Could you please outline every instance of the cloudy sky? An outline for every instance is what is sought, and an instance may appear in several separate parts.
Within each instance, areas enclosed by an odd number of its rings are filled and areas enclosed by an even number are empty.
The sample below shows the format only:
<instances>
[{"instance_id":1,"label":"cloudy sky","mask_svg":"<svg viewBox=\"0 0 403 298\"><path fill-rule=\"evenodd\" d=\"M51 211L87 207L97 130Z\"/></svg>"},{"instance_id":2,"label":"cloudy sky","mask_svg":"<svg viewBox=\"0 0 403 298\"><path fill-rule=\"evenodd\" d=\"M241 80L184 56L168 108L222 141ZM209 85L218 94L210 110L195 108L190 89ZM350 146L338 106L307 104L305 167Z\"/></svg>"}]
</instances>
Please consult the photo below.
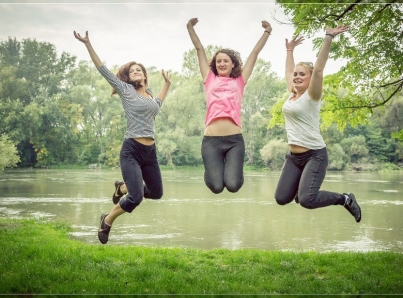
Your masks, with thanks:
<instances>
[{"instance_id":1,"label":"cloudy sky","mask_svg":"<svg viewBox=\"0 0 403 298\"><path fill-rule=\"evenodd\" d=\"M74 29L83 36L88 29L91 42L96 52L107 66L120 65L133 60L143 63L146 67L155 66L156 68L181 72L184 53L193 48L186 27L189 18L197 17L199 21L195 28L204 46L213 45L231 48L240 52L244 61L262 34L261 20L267 20L272 25L273 31L265 47L259 56L272 64L272 69L283 78L286 51L284 41L293 35L293 26L280 24L275 19L286 21L280 7L272 1L256 0L251 3L241 3L241 0L208 0L202 1L188 0L171 2L158 0L119 1L112 3L103 0L83 2L78 0L68 1L20 1L16 3L0 0L0 41L13 37L19 40L30 38L55 44L58 53L66 52L76 56L78 61L90 59L84 45L73 37ZM310 40L306 40L295 53L295 61L314 61L315 57ZM339 69L341 62L329 60L324 74L333 73Z\"/></svg>"}]
</instances>

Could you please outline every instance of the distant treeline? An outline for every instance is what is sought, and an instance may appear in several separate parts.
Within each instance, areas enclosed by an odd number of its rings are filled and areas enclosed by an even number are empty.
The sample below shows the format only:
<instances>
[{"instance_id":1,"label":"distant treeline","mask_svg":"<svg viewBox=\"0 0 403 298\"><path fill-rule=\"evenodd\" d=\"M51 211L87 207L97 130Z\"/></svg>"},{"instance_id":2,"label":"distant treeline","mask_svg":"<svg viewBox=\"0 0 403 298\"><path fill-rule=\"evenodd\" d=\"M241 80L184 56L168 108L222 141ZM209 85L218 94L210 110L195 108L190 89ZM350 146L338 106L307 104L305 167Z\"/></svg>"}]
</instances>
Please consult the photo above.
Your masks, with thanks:
<instances>
[{"instance_id":1,"label":"distant treeline","mask_svg":"<svg viewBox=\"0 0 403 298\"><path fill-rule=\"evenodd\" d=\"M54 45L30 39L19 41L13 38L0 42L0 136L0 147L5 144L15 144L16 151L2 154L17 154L19 158L18 167L45 167L56 165L77 164L81 165L98 164L114 167L119 165L119 151L123 140L126 123L119 96L111 96L111 87L88 60L77 62L75 57L65 52L58 56ZM205 101L202 79L199 72L195 50L184 53L182 73L172 73L170 91L156 119L156 138L159 160L162 165L197 166L202 164L200 149L204 129ZM403 145L390 134L401 129L403 121L403 98L400 93L388 106L375 109L362 124L351 126L348 119L331 119L331 113L324 111L322 115L325 125L322 133L329 149L330 159L329 169L341 170L353 167L360 168L364 164L385 164L393 168L403 160ZM247 165L277 169L281 167L287 149L285 132L278 108L287 96L285 81L274 73L269 62L258 59L253 74L248 82L242 104L242 120L246 149L245 161ZM147 69L150 89L157 94L164 82L160 70L150 65ZM218 49L214 46L208 46L205 51L210 55ZM116 72L117 67L104 62L111 71ZM347 123L343 130L338 129L340 123Z\"/></svg>"}]
</instances>

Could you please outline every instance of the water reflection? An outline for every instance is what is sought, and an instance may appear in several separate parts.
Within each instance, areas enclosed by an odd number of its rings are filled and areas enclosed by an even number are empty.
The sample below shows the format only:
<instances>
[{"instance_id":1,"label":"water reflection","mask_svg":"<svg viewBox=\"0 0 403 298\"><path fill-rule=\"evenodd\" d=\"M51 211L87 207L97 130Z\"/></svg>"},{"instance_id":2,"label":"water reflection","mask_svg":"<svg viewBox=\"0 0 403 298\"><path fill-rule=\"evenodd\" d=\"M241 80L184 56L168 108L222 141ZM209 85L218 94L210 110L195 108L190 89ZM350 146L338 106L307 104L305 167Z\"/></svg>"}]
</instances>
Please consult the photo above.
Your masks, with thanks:
<instances>
[{"instance_id":1,"label":"water reflection","mask_svg":"<svg viewBox=\"0 0 403 298\"><path fill-rule=\"evenodd\" d=\"M164 197L159 201L146 200L131 214L127 214L117 219L110 235L110 244L176 247L192 247L208 249L219 248L251 248L272 250L293 251L396 251L401 252L403 247L403 221L401 216L403 209L403 174L355 173L329 173L322 187L331 191L354 192L362 208L363 216L361 223L357 224L349 213L339 205L313 210L307 210L294 203L284 206L277 205L272 197L279 172L246 172L245 183L239 192L234 194L225 191L217 196L213 194L204 186L202 170L171 170L163 171ZM121 176L119 170L9 170L0 175L0 216L17 218L28 217L43 218L44 220L63 219L71 223L74 229L71 237L90 243L99 244L96 234L100 214L109 212L113 206L111 199L113 191L113 182Z\"/></svg>"}]
</instances>

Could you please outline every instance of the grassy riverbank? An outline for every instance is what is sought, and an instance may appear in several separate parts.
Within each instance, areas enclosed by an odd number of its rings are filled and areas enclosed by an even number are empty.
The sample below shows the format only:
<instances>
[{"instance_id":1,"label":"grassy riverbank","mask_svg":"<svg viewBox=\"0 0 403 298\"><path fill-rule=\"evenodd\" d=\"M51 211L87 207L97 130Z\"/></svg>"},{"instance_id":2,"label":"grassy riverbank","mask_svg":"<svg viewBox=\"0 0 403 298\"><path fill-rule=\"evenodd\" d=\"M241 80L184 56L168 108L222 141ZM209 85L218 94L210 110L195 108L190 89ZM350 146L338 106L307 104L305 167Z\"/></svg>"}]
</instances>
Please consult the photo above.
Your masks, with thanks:
<instances>
[{"instance_id":1,"label":"grassy riverbank","mask_svg":"<svg viewBox=\"0 0 403 298\"><path fill-rule=\"evenodd\" d=\"M101 245L86 244L69 238L68 234L71 228L63 223L51 222L47 223L30 220L13 220L1 218L0 223L0 293L5 294L173 294L361 294L403 294L403 254L387 252L355 253L346 252L336 253L323 253L309 252L299 253L245 249L232 251L224 249L204 250L181 248L151 248L131 246Z\"/></svg>"}]
</instances>

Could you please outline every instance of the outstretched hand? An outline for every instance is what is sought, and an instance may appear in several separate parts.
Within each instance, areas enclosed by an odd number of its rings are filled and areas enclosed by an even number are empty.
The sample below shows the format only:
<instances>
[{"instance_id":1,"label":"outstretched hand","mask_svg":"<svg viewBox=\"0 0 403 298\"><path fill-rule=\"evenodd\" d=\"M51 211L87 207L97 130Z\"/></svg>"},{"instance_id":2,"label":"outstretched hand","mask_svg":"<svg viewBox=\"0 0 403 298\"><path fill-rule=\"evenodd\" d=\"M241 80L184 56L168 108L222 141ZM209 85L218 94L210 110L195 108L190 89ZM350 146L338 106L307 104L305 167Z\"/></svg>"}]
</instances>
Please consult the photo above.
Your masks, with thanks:
<instances>
[{"instance_id":1,"label":"outstretched hand","mask_svg":"<svg viewBox=\"0 0 403 298\"><path fill-rule=\"evenodd\" d=\"M299 45L304 41L304 37L302 36L297 35L293 37L291 41L288 41L288 39L285 39L286 50L287 49L294 50L295 47Z\"/></svg>"},{"instance_id":2,"label":"outstretched hand","mask_svg":"<svg viewBox=\"0 0 403 298\"><path fill-rule=\"evenodd\" d=\"M187 26L189 26L193 27L198 23L198 19L197 18L193 18L189 20Z\"/></svg>"},{"instance_id":3,"label":"outstretched hand","mask_svg":"<svg viewBox=\"0 0 403 298\"><path fill-rule=\"evenodd\" d=\"M165 81L165 83L171 83L170 78L171 78L171 74L167 71L166 73L163 69L161 72L163 77Z\"/></svg>"},{"instance_id":4,"label":"outstretched hand","mask_svg":"<svg viewBox=\"0 0 403 298\"><path fill-rule=\"evenodd\" d=\"M339 26L335 28L330 28L328 25L326 28L326 33L328 33L334 36L335 36L342 33L347 31L349 30L349 26L345 25L340 25L342 26Z\"/></svg>"},{"instance_id":5,"label":"outstretched hand","mask_svg":"<svg viewBox=\"0 0 403 298\"><path fill-rule=\"evenodd\" d=\"M75 30L74 33L75 38L84 43L89 42L89 40L88 31L86 31L86 33L85 37L81 37L81 36L78 32L77 34Z\"/></svg>"}]
</instances>

